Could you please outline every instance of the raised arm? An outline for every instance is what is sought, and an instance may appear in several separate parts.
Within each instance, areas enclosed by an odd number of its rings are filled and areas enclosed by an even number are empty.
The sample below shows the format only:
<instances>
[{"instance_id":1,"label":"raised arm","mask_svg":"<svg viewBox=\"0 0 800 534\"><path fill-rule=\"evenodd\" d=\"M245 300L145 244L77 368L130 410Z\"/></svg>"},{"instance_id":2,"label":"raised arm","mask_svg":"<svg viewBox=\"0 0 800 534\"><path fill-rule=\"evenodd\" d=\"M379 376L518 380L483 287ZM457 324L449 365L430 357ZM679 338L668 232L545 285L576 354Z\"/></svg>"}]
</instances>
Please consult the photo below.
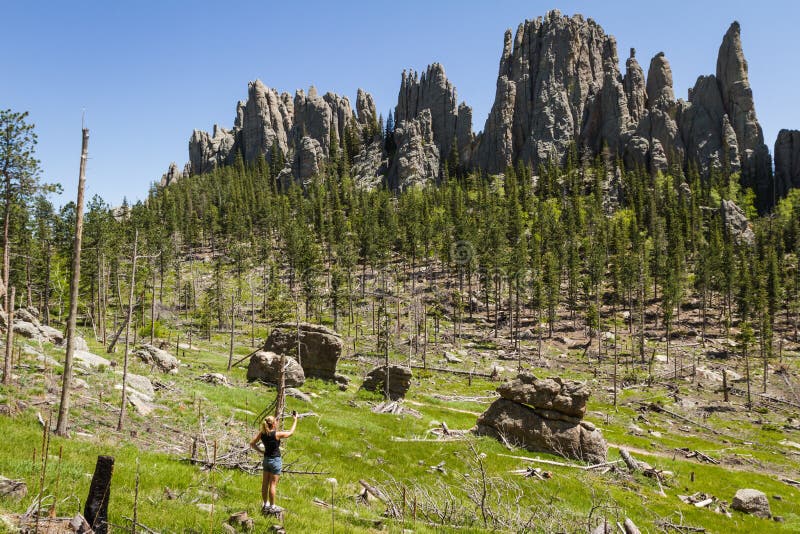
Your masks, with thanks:
<instances>
[{"instance_id":1,"label":"raised arm","mask_svg":"<svg viewBox=\"0 0 800 534\"><path fill-rule=\"evenodd\" d=\"M293 422L291 428L287 431L280 431L276 433L276 439L282 439L287 438L292 436L295 431L297 424L298 419L296 413L293 417Z\"/></svg>"},{"instance_id":2,"label":"raised arm","mask_svg":"<svg viewBox=\"0 0 800 534\"><path fill-rule=\"evenodd\" d=\"M252 449L260 453L264 452L258 445L260 441L261 437L261 432L259 431L254 437L249 444Z\"/></svg>"}]
</instances>

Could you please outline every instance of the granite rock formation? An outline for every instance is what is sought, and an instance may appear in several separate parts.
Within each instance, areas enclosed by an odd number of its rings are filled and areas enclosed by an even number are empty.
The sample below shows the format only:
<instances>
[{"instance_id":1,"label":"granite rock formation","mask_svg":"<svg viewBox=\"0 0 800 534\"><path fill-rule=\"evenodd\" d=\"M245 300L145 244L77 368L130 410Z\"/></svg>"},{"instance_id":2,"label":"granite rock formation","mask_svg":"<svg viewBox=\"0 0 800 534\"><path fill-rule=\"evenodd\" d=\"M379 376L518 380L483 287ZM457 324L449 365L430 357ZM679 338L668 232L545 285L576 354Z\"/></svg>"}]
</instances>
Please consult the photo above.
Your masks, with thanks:
<instances>
[{"instance_id":1,"label":"granite rock formation","mask_svg":"<svg viewBox=\"0 0 800 534\"><path fill-rule=\"evenodd\" d=\"M430 64L424 72L403 71L395 111L395 152L390 153L373 137L379 129L374 98L359 88L353 111L349 99L329 92L320 97L312 86L307 94L299 90L294 97L251 81L247 100L238 104L233 129L214 127L212 134L195 130L189 144L191 173L201 173L233 162L240 153L246 163L280 149L287 166L279 171L283 181L305 181L324 170L336 138L340 145L350 127L365 141L350 168L357 186L370 188L385 183L396 189L436 182L448 165L500 174L509 166L521 164L534 166L552 161L562 163L572 149L586 162L600 154L611 162L620 156L628 168L641 168L653 174L694 165L704 174L713 169L740 174L743 185L754 189L759 210L769 209L774 199L800 184L799 134L782 133L776 144L776 188L773 192L771 159L756 113L738 22L731 23L718 50L715 73L698 77L686 100L676 99L670 65L663 52L651 58L646 74L632 49L621 73L615 40L594 21L578 15L568 17L555 10L505 33L493 105L480 135L472 133L472 108L458 101L455 88L440 63ZM170 183L180 174L172 166L161 182Z\"/></svg>"},{"instance_id":2,"label":"granite rock formation","mask_svg":"<svg viewBox=\"0 0 800 534\"><path fill-rule=\"evenodd\" d=\"M514 380L497 388L502 398L497 400L479 417L474 431L479 435L502 437L509 442L532 451L548 452L593 463L606 462L607 444L600 431L591 423L582 420L590 393L585 384L559 378L539 379L529 374L521 374Z\"/></svg>"},{"instance_id":3,"label":"granite rock formation","mask_svg":"<svg viewBox=\"0 0 800 534\"><path fill-rule=\"evenodd\" d=\"M670 66L662 52L651 60L645 83L643 71L631 50L624 77L619 73L615 40L593 21L578 15L567 17L555 10L542 17L521 24L514 35L507 30L501 57L494 105L473 150L473 165L491 173L503 172L506 167L520 162L535 166L550 161L563 162L572 144L586 157L603 154L611 158L622 155L628 167L640 166L652 172L665 171L673 164L684 167L694 162L703 173L714 167L732 172L741 171L743 184L755 189L760 208L768 207L771 201L770 158L756 114L741 43L739 23L734 22L724 37L718 53L716 74L699 77L687 101L675 100Z\"/></svg>"},{"instance_id":4,"label":"granite rock formation","mask_svg":"<svg viewBox=\"0 0 800 534\"><path fill-rule=\"evenodd\" d=\"M782 129L779 133L775 145L774 153L775 161L775 180L776 196L783 197L787 195L790 189L800 187L800 130L790 130Z\"/></svg>"},{"instance_id":5,"label":"granite rock formation","mask_svg":"<svg viewBox=\"0 0 800 534\"><path fill-rule=\"evenodd\" d=\"M290 178L303 181L322 171L324 162L331 156L332 139L342 140L349 124L360 134L366 128L377 129L376 111L373 96L359 89L357 99L357 110L355 114L348 98L331 93L320 96L313 85L307 93L299 89L293 98L287 93L280 93L257 80L249 84L247 101L237 103L235 124L231 130L215 126L212 135L196 129L189 142L190 169L192 173L206 173L220 166L232 164L239 154L245 162L253 162L263 155L269 161L275 150L280 150L287 164L286 168L277 170ZM166 186L168 181L169 172L162 181Z\"/></svg>"},{"instance_id":6,"label":"granite rock formation","mask_svg":"<svg viewBox=\"0 0 800 534\"><path fill-rule=\"evenodd\" d=\"M443 161L449 157L452 149L458 150L458 161L469 161L469 155L472 142L472 110L464 103L458 104L455 86L447 79L443 66L433 62L421 76L415 71L403 71L397 105L395 109L395 120L398 124L418 119L424 110L430 110L432 137Z\"/></svg>"},{"instance_id":7,"label":"granite rock formation","mask_svg":"<svg viewBox=\"0 0 800 534\"><path fill-rule=\"evenodd\" d=\"M723 221L725 230L733 239L737 243L751 246L755 244L755 235L751 224L743 210L731 200L722 199L720 207L720 211Z\"/></svg>"},{"instance_id":8,"label":"granite rock formation","mask_svg":"<svg viewBox=\"0 0 800 534\"><path fill-rule=\"evenodd\" d=\"M181 171L178 168L176 163L172 162L169 167L167 173L163 174L160 183L160 187L165 187L170 185L180 179L183 175Z\"/></svg>"},{"instance_id":9,"label":"granite rock formation","mask_svg":"<svg viewBox=\"0 0 800 534\"><path fill-rule=\"evenodd\" d=\"M440 153L435 142L432 123L432 114L428 108L422 110L416 118L399 122L395 130L396 153L389 174L389 182L391 187L397 190L404 190L413 186L420 186L437 182L440 172Z\"/></svg>"}]
</instances>

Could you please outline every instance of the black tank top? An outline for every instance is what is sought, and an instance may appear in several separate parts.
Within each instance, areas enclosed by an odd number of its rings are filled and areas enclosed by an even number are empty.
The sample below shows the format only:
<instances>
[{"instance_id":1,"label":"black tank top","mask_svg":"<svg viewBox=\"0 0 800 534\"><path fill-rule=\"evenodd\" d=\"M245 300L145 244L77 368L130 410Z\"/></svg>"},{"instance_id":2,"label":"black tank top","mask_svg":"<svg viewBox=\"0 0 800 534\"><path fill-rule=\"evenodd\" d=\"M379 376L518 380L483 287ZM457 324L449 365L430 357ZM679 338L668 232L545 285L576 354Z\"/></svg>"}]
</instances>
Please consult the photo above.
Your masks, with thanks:
<instances>
[{"instance_id":1,"label":"black tank top","mask_svg":"<svg viewBox=\"0 0 800 534\"><path fill-rule=\"evenodd\" d=\"M280 440L276 438L276 431L272 431L261 434L261 440L264 446L264 457L280 457Z\"/></svg>"}]
</instances>

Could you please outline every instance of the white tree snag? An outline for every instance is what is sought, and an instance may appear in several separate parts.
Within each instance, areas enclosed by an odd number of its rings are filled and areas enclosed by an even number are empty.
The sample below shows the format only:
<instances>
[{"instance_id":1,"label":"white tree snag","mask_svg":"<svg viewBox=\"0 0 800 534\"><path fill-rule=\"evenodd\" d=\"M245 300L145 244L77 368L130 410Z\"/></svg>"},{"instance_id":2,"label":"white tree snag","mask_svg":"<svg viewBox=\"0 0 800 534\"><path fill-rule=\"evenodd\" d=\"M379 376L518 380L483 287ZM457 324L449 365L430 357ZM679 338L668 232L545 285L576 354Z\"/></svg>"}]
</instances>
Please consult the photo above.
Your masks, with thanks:
<instances>
[{"instance_id":1,"label":"white tree snag","mask_svg":"<svg viewBox=\"0 0 800 534\"><path fill-rule=\"evenodd\" d=\"M77 196L75 233L73 246L72 269L72 275L70 283L70 304L66 334L66 350L63 374L62 387L56 431L57 435L66 436L68 431L68 423L73 360L75 349L75 335L78 306L80 275L80 261L82 242L85 179L85 175L88 153L89 129L82 128L82 146Z\"/></svg>"}]
</instances>

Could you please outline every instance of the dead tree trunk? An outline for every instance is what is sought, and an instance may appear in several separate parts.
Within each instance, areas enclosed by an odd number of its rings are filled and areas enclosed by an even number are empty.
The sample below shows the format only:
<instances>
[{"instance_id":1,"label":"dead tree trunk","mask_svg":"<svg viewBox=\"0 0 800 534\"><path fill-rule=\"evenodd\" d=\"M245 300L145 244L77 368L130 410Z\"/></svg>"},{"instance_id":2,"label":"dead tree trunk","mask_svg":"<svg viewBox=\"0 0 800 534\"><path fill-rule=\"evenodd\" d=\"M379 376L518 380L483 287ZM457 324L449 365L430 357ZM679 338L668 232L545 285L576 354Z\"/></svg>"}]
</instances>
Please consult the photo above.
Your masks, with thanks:
<instances>
[{"instance_id":1,"label":"dead tree trunk","mask_svg":"<svg viewBox=\"0 0 800 534\"><path fill-rule=\"evenodd\" d=\"M15 297L15 287L10 287L10 297L7 310L8 311L5 353L4 365L3 384L7 385L11 383L11 373L13 353L13 324Z\"/></svg>"},{"instance_id":2,"label":"dead tree trunk","mask_svg":"<svg viewBox=\"0 0 800 534\"><path fill-rule=\"evenodd\" d=\"M235 299L234 295L231 295L230 321L230 334L229 353L229 357L227 367L228 372L231 370L234 347L235 321Z\"/></svg>"},{"instance_id":3,"label":"dead tree trunk","mask_svg":"<svg viewBox=\"0 0 800 534\"><path fill-rule=\"evenodd\" d=\"M84 509L84 516L91 526L95 534L107 534L108 530L108 516L107 511L114 465L114 458L110 456L98 456L97 462Z\"/></svg>"},{"instance_id":4,"label":"dead tree trunk","mask_svg":"<svg viewBox=\"0 0 800 534\"><path fill-rule=\"evenodd\" d=\"M85 179L85 173L88 156L88 149L89 131L86 127L82 129L82 145L77 196L75 233L72 263L72 275L70 285L70 307L66 332L66 352L64 365L61 396L56 431L57 435L66 436L70 404L70 396L72 373L72 362L75 349L75 335L78 306L80 275L80 262L82 238Z\"/></svg>"},{"instance_id":5,"label":"dead tree trunk","mask_svg":"<svg viewBox=\"0 0 800 534\"><path fill-rule=\"evenodd\" d=\"M132 319L137 257L138 235L138 229L135 230L133 247L132 264L128 308L126 322L126 331L124 347L123 365L122 398L117 427L117 431L121 431L123 426L126 402L127 400L126 390L127 382L127 374L129 347L130 329L130 324Z\"/></svg>"}]
</instances>

